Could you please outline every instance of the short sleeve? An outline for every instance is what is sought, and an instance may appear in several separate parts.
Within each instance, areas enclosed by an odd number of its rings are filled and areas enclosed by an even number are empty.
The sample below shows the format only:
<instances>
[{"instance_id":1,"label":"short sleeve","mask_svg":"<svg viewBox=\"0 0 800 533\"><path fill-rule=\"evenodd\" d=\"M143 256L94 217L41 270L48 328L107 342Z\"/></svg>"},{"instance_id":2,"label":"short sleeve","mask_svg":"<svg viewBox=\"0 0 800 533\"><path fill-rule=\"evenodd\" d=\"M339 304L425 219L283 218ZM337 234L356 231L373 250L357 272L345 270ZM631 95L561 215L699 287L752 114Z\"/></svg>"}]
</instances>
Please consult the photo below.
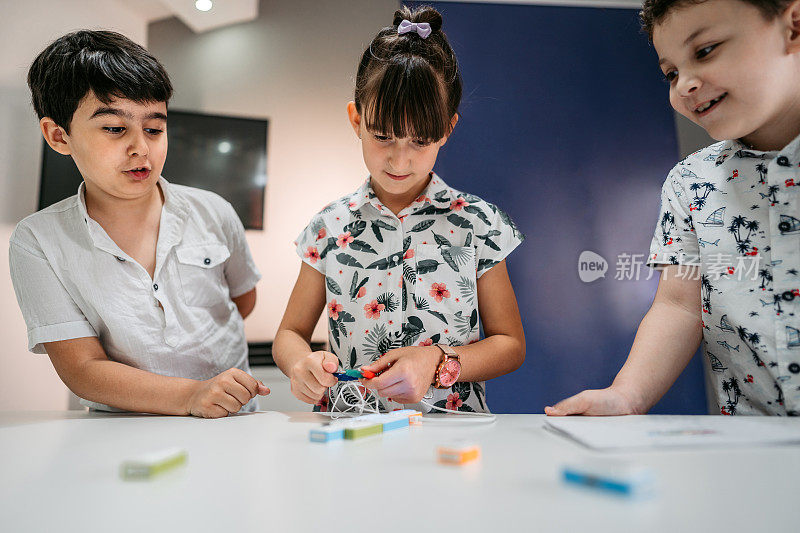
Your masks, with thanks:
<instances>
[{"instance_id":1,"label":"short sleeve","mask_svg":"<svg viewBox=\"0 0 800 533\"><path fill-rule=\"evenodd\" d=\"M679 171L680 164L670 172L662 188L660 209L658 223L651 244L647 265L656 268L660 266L672 264L677 265L686 265L699 264L700 259L699 246L693 223L693 219L685 199L689 197L684 190Z\"/></svg>"},{"instance_id":2,"label":"short sleeve","mask_svg":"<svg viewBox=\"0 0 800 533\"><path fill-rule=\"evenodd\" d=\"M492 204L487 202L489 223L485 225L485 233L475 232L475 245L477 261L477 277L479 278L496 264L504 260L525 238L509 216L504 212Z\"/></svg>"},{"instance_id":3,"label":"short sleeve","mask_svg":"<svg viewBox=\"0 0 800 533\"><path fill-rule=\"evenodd\" d=\"M37 248L14 241L12 236L9 251L10 274L18 302L27 326L28 348L32 353L46 354L43 343L86 337L97 337L96 332L72 298L54 271L45 255Z\"/></svg>"},{"instance_id":4,"label":"short sleeve","mask_svg":"<svg viewBox=\"0 0 800 533\"><path fill-rule=\"evenodd\" d=\"M318 214L312 220L303 230L297 238L295 242L296 246L296 252L303 262L307 264L324 275L325 273L325 261L324 259L327 254L329 242L335 246L335 238L329 235L322 216Z\"/></svg>"},{"instance_id":5,"label":"short sleeve","mask_svg":"<svg viewBox=\"0 0 800 533\"><path fill-rule=\"evenodd\" d=\"M245 231L240 219L231 205L226 203L227 209L224 227L229 246L230 256L225 264L224 271L231 297L235 298L252 290L260 279L261 275L254 263L245 235Z\"/></svg>"}]
</instances>

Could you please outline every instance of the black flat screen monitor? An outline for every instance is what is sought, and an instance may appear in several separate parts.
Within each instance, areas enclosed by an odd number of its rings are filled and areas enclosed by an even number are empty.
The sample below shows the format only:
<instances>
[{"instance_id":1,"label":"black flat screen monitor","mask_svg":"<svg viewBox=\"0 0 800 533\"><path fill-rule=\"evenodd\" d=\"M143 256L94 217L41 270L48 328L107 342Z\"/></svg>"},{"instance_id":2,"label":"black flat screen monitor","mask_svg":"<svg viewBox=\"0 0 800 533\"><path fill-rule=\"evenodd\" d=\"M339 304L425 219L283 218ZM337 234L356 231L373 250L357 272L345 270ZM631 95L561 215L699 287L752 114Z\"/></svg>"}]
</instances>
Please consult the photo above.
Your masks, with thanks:
<instances>
[{"instance_id":1,"label":"black flat screen monitor","mask_svg":"<svg viewBox=\"0 0 800 533\"><path fill-rule=\"evenodd\" d=\"M169 139L168 155L162 174L170 183L176 183L215 192L230 202L247 229L263 229L266 177L267 120L213 115L169 109L167 130ZM71 157L59 154L44 143L38 208L42 209L75 194L82 179Z\"/></svg>"}]
</instances>

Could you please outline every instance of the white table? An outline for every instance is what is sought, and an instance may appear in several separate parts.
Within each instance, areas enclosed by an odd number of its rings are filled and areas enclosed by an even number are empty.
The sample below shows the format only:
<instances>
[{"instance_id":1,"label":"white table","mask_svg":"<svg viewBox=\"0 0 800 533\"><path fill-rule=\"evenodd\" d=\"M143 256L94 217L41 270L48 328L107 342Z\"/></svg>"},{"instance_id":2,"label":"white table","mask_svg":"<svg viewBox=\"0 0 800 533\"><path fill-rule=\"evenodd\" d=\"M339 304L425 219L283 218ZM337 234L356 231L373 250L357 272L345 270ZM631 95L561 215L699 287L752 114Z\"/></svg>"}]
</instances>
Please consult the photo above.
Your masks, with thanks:
<instances>
[{"instance_id":1,"label":"white table","mask_svg":"<svg viewBox=\"0 0 800 533\"><path fill-rule=\"evenodd\" d=\"M323 417L309 413L265 412L213 420L190 418L72 412L49 413L5 413L0 413L0 532L85 532L170 531L213 532L356 531L450 532L541 531L574 532L800 531L800 445L716 450L658 451L614 454L654 469L660 488L651 500L631 501L564 485L559 478L559 468L564 462L608 454L591 451L542 429L543 415L500 415L494 424L430 423L361 440L322 444L308 442L308 433ZM187 465L148 481L133 482L120 479L117 471L121 460L174 445L188 449ZM435 447L456 438L469 438L482 446L482 460L463 467L437 464Z\"/></svg>"}]
</instances>

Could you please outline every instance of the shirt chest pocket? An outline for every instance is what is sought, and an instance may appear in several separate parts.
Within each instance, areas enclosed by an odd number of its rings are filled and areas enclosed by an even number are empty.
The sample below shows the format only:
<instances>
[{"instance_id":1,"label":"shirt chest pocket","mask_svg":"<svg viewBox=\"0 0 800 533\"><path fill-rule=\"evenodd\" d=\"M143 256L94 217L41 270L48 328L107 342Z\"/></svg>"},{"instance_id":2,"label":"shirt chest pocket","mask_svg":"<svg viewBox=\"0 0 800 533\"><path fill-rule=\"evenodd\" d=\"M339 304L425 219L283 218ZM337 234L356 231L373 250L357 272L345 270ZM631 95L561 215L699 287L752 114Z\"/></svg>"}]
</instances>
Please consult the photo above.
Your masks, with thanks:
<instances>
[{"instance_id":1,"label":"shirt chest pocket","mask_svg":"<svg viewBox=\"0 0 800 533\"><path fill-rule=\"evenodd\" d=\"M229 296L224 276L224 262L231 256L227 247L220 243L208 243L188 245L176 248L178 271L182 286L185 301L187 305L208 307L223 303Z\"/></svg>"},{"instance_id":2,"label":"shirt chest pocket","mask_svg":"<svg viewBox=\"0 0 800 533\"><path fill-rule=\"evenodd\" d=\"M443 247L423 244L415 246L415 253L417 276L414 292L414 299L417 306L447 315L453 315L459 312L468 317L477 306L475 249L471 247Z\"/></svg>"}]
</instances>

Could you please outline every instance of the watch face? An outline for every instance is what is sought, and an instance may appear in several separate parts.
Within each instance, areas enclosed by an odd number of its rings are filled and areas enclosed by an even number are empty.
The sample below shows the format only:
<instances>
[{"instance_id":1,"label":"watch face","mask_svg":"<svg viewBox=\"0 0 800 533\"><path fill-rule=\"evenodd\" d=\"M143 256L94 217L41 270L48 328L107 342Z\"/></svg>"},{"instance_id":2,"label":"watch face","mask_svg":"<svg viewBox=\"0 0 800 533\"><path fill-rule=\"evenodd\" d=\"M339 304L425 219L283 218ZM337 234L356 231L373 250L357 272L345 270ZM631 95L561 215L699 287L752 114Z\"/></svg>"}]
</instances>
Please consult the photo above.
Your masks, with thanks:
<instances>
[{"instance_id":1,"label":"watch face","mask_svg":"<svg viewBox=\"0 0 800 533\"><path fill-rule=\"evenodd\" d=\"M454 359L449 359L444 364L439 374L439 382L444 387L450 387L456 382L460 374L461 369L461 365L459 361Z\"/></svg>"}]
</instances>

